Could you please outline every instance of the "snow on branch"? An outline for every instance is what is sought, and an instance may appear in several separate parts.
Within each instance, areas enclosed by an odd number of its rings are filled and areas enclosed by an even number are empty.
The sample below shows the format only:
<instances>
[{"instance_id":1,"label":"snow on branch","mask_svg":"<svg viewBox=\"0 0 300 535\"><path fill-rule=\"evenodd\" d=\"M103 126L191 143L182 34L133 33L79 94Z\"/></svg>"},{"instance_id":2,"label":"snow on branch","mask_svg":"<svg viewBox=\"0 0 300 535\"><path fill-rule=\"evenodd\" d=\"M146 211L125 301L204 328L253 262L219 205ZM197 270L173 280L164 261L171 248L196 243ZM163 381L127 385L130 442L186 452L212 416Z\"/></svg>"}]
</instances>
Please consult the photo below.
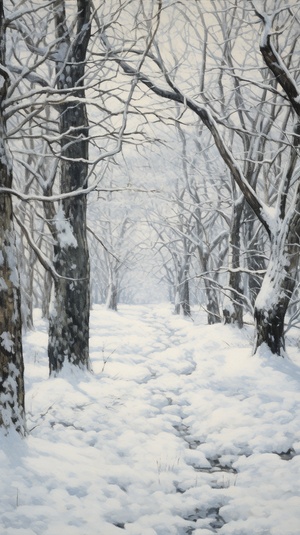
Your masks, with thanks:
<instances>
[{"instance_id":1,"label":"snow on branch","mask_svg":"<svg viewBox=\"0 0 300 535\"><path fill-rule=\"evenodd\" d=\"M36 12L41 9L44 9L51 6L55 3L55 0L50 0L46 3L44 3L39 5L27 7L25 9L21 9L17 10L15 9L8 15L7 13L6 16L5 21L7 26L11 25L15 20L19 19L25 15L31 14Z\"/></svg>"},{"instance_id":2,"label":"snow on branch","mask_svg":"<svg viewBox=\"0 0 300 535\"><path fill-rule=\"evenodd\" d=\"M45 196L47 195L29 194L24 194L18 191L11 188L0 187L0 194L7 194L12 195L18 198L24 202L36 201L45 202L49 202L53 203L79 196L88 194L93 191L104 193L123 192L153 193L157 193L157 190L153 189L151 190L147 189L135 188L124 187L116 188L98 188L97 185L100 180L97 180L97 183L92 185L87 188L79 188L71 192L63 193L55 195Z\"/></svg>"},{"instance_id":3,"label":"snow on branch","mask_svg":"<svg viewBox=\"0 0 300 535\"><path fill-rule=\"evenodd\" d=\"M193 100L182 93L168 77L165 79L171 89L165 89L159 86L139 69L134 68L127 62L117 55L110 44L106 35L103 31L100 38L107 51L109 57L117 63L122 69L125 74L133 77L148 88L157 95L165 99L168 99L181 104L195 113L209 130L213 137L217 148L221 157L230 171L233 178L240 188L248 203L265 229L268 235L271 236L271 230L266 219L264 217L265 207L264 203L260 200L244 175L240 166L233 154L226 144L217 125L217 121L208 109ZM162 72L164 71L162 66Z\"/></svg>"},{"instance_id":4,"label":"snow on branch","mask_svg":"<svg viewBox=\"0 0 300 535\"><path fill-rule=\"evenodd\" d=\"M90 226L87 225L87 229L90 234L98 241L106 252L114 258L118 262L116 263L121 263L121 261L113 252L108 249L104 243L96 233L92 230Z\"/></svg>"},{"instance_id":5,"label":"snow on branch","mask_svg":"<svg viewBox=\"0 0 300 535\"><path fill-rule=\"evenodd\" d=\"M14 217L20 227L26 238L30 246L35 253L37 257L44 269L50 273L54 280L57 280L62 277L57 273L52 263L36 244L33 238L27 228L16 214L14 214Z\"/></svg>"},{"instance_id":6,"label":"snow on branch","mask_svg":"<svg viewBox=\"0 0 300 535\"><path fill-rule=\"evenodd\" d=\"M260 49L265 62L268 67L274 75L278 82L284 90L299 118L300 116L300 92L294 79L282 60L276 49L274 47L271 40L272 30L272 26L274 18L278 13L277 11L271 15L263 14L255 10L257 16L262 20L264 27L261 38Z\"/></svg>"}]
</instances>

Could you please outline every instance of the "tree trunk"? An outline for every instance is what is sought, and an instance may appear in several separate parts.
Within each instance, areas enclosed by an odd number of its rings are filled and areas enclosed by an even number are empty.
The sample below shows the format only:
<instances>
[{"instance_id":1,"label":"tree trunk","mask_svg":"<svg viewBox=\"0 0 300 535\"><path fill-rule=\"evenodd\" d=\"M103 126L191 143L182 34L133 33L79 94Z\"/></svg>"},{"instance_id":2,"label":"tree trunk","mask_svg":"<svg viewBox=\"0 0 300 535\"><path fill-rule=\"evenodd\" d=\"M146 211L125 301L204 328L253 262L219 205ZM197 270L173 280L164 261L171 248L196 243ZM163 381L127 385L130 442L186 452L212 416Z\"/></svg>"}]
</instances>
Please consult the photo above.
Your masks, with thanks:
<instances>
[{"instance_id":1,"label":"tree trunk","mask_svg":"<svg viewBox=\"0 0 300 535\"><path fill-rule=\"evenodd\" d=\"M285 355L284 321L286 312L296 285L299 260L300 212L300 203L299 186L298 191L298 201L296 205L294 213L289 224L280 223L281 232L274 236L271 242L271 256L261 289L256 299L254 315L256 324L256 336L254 352L265 343L273 353L281 356Z\"/></svg>"},{"instance_id":2,"label":"tree trunk","mask_svg":"<svg viewBox=\"0 0 300 535\"><path fill-rule=\"evenodd\" d=\"M271 254L266 274L263 281L261 289L256 300L255 307L256 334L255 351L264 343L269 347L272 353L284 356L285 352L284 323L285 315L296 285L298 272L300 253L300 183L298 179L294 210L289 210L285 216L285 206L288 188L281 199L280 214L277 223L277 231L271 235ZM300 144L300 125L299 118L294 128L293 146L291 148L289 164L286 175L287 186L291 183L298 159L298 152ZM296 110L300 118L300 104L296 102Z\"/></svg>"},{"instance_id":3,"label":"tree trunk","mask_svg":"<svg viewBox=\"0 0 300 535\"><path fill-rule=\"evenodd\" d=\"M256 330L255 353L261 345L266 344L273 354L284 356L285 352L284 323L285 314L286 310L284 301L279 300L273 308L263 309L265 308L260 309L256 307L254 316L256 324Z\"/></svg>"},{"instance_id":4,"label":"tree trunk","mask_svg":"<svg viewBox=\"0 0 300 535\"><path fill-rule=\"evenodd\" d=\"M89 298L86 282L88 266L81 261L81 266L77 260L76 267L76 276L82 275L81 280L69 280L63 277L55 281L54 286L54 308L51 312L49 324L49 341L48 348L50 373L60 371L66 361L83 369L89 369L89 311L90 307ZM71 263L74 256L74 252L66 254L65 261L62 262L62 253L59 254L61 272L67 273L67 262Z\"/></svg>"},{"instance_id":5,"label":"tree trunk","mask_svg":"<svg viewBox=\"0 0 300 535\"><path fill-rule=\"evenodd\" d=\"M34 326L33 319L33 315L34 301L33 297L34 291L34 265L36 261L36 257L31 249L28 255L26 255L26 250L22 238L18 242L18 261L19 271L21 275L20 281L21 299L22 306L21 307L21 316L23 329L28 330L32 330Z\"/></svg>"},{"instance_id":6,"label":"tree trunk","mask_svg":"<svg viewBox=\"0 0 300 535\"><path fill-rule=\"evenodd\" d=\"M54 265L59 276L54 282L54 306L49 323L49 343L48 348L50 372L58 372L66 361L83 369L89 368L89 330L90 296L89 280L90 272L86 222L87 200L85 194L62 200L55 222L56 230L56 242L54 248L55 260ZM66 22L65 4L63 0L58 0L55 4L55 12L57 36L60 41L57 66L58 84L59 89L71 89L69 94L74 100L60 106L59 124L61 137L61 166L60 189L61 193L66 193L87 187L88 163L88 120L86 106L83 101L85 94L83 85L84 77L86 52L90 35L90 1L77 0L78 21L76 38L71 42Z\"/></svg>"},{"instance_id":7,"label":"tree trunk","mask_svg":"<svg viewBox=\"0 0 300 535\"><path fill-rule=\"evenodd\" d=\"M257 231L255 227L255 219L249 206L245 204L244 210L246 225L244 226L245 232L244 239L246 251L246 261L249 272L253 272L267 269L266 268L266 263L264 257L264 242L262 237L262 233ZM262 275L258 275L249 273L248 277L248 293L251 304L254 305L256 299L262 284Z\"/></svg>"},{"instance_id":8,"label":"tree trunk","mask_svg":"<svg viewBox=\"0 0 300 535\"><path fill-rule=\"evenodd\" d=\"M25 430L24 378L24 370L22 346L22 337L19 278L16 262L17 254L15 243L15 235L12 217L12 203L10 195L0 194L0 201L0 326L0 426L8 429L13 425L19 433L24 434ZM2 155L0 166L0 186L11 187L11 181L5 173L10 173ZM1 138L0 146L3 150L2 139Z\"/></svg>"},{"instance_id":9,"label":"tree trunk","mask_svg":"<svg viewBox=\"0 0 300 535\"><path fill-rule=\"evenodd\" d=\"M10 428L15 428L20 434L25 435L24 379L24 370L22 346L22 332L20 302L20 290L14 227L13 222L13 211L11 195L1 193L0 198L0 425L7 433ZM8 80L1 72L0 89L0 151L1 155L0 162L0 187L12 188L12 171L5 144L6 126L3 116L4 101L6 97ZM0 63L5 66L5 32L4 23L3 0L0 0Z\"/></svg>"},{"instance_id":10,"label":"tree trunk","mask_svg":"<svg viewBox=\"0 0 300 535\"><path fill-rule=\"evenodd\" d=\"M229 245L231 258L229 264L229 265L232 270L229 275L229 287L232 288L230 295L225 301L225 305L223 309L224 323L228 324L232 323L238 325L239 329L243 327L243 299L241 295L243 292L242 276L239 270L240 266L240 259L241 237L240 230L244 204L244 200L234 203L233 218L230 233L230 243Z\"/></svg>"},{"instance_id":11,"label":"tree trunk","mask_svg":"<svg viewBox=\"0 0 300 535\"><path fill-rule=\"evenodd\" d=\"M182 285L182 307L183 315L186 316L191 316L190 296L189 283L189 281L187 277L189 273L185 273L185 277L183 282Z\"/></svg>"},{"instance_id":12,"label":"tree trunk","mask_svg":"<svg viewBox=\"0 0 300 535\"><path fill-rule=\"evenodd\" d=\"M254 304L257 296L261 287L262 281L262 276L256 275L251 273L248 278L248 284L249 298L252 305ZM247 264L248 270L253 272L261 270L261 271L266 269L265 261L263 257L263 253L259 254L259 252L251 254L247 255Z\"/></svg>"},{"instance_id":13,"label":"tree trunk","mask_svg":"<svg viewBox=\"0 0 300 535\"><path fill-rule=\"evenodd\" d=\"M207 302L206 306L208 318L208 324L211 325L222 322L221 321L221 319L220 315L218 297L217 292L212 283L204 279L206 295L207 297Z\"/></svg>"},{"instance_id":14,"label":"tree trunk","mask_svg":"<svg viewBox=\"0 0 300 535\"><path fill-rule=\"evenodd\" d=\"M175 291L175 298L174 315L180 315L181 313L185 316L191 316L190 299L189 282L188 278L189 274L189 260L184 260L184 267L178 268L177 275L177 283Z\"/></svg>"},{"instance_id":15,"label":"tree trunk","mask_svg":"<svg viewBox=\"0 0 300 535\"><path fill-rule=\"evenodd\" d=\"M207 280L204 276L204 282L206 297L206 305L208 324L211 325L221 322L221 318L220 314L218 294L216 288L211 280ZM210 271L209 264L210 256L211 252L210 251L204 254L198 246L198 252L201 264L202 264L202 269L204 273L208 273ZM216 275L214 274L211 276L216 277Z\"/></svg>"},{"instance_id":16,"label":"tree trunk","mask_svg":"<svg viewBox=\"0 0 300 535\"><path fill-rule=\"evenodd\" d=\"M284 268L282 270L282 275L278 273L275 276L274 264L272 260L265 276L262 286L255 303L254 316L256 327L256 335L254 353L256 353L259 347L265 343L274 355L285 356L284 320L287 308L292 292L292 288L287 289L291 282L287 280L287 274Z\"/></svg>"},{"instance_id":17,"label":"tree trunk","mask_svg":"<svg viewBox=\"0 0 300 535\"><path fill-rule=\"evenodd\" d=\"M65 225L67 230L61 233L58 228L54 249L55 259L54 265L59 277L54 282L54 302L49 321L49 340L48 349L50 373L60 371L65 361L83 368L89 368L89 319L90 307L89 284L89 257L86 236L86 197L82 196L62 203L62 218L56 226ZM69 168L62 172L62 180L66 178L66 182L71 182L74 176L82 180L83 176L79 168L84 165L70 162ZM68 237L64 236L69 233Z\"/></svg>"},{"instance_id":18,"label":"tree trunk","mask_svg":"<svg viewBox=\"0 0 300 535\"><path fill-rule=\"evenodd\" d=\"M51 291L53 283L53 279L51 274L49 271L45 270L43 279L42 296L42 317L48 320L49 320L50 314L50 313Z\"/></svg>"},{"instance_id":19,"label":"tree trunk","mask_svg":"<svg viewBox=\"0 0 300 535\"><path fill-rule=\"evenodd\" d=\"M117 276L116 274L111 276L109 284L107 296L106 301L106 308L112 310L117 311L118 303L118 294L119 296L118 285Z\"/></svg>"}]
</instances>

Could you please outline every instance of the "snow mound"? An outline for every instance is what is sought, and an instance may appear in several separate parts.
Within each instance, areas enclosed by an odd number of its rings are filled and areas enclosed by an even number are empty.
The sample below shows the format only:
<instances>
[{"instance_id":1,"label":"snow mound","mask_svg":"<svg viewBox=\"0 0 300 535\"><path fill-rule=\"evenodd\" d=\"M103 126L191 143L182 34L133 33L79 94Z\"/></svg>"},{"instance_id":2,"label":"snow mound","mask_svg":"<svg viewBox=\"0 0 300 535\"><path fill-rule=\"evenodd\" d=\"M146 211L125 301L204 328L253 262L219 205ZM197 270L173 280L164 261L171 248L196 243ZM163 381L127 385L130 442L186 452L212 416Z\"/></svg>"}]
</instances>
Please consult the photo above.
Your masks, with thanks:
<instances>
[{"instance_id":1,"label":"snow mound","mask_svg":"<svg viewBox=\"0 0 300 535\"><path fill-rule=\"evenodd\" d=\"M118 314L111 314L98 305L91 314L91 357L94 373L74 373L68 368L57 378L48 378L46 323L36 316L35 331L27 334L24 341L27 391L26 401L29 435L25 441L13 434L1 440L0 460L1 476L0 535L149 535L209 535L215 532L224 535L299 535L300 517L300 416L299 361L296 352L292 352L294 361L273 358L269 355L251 356L252 328L239 330L232 327L200 325L173 315L169 306L159 306L122 306Z\"/></svg>"}]
</instances>

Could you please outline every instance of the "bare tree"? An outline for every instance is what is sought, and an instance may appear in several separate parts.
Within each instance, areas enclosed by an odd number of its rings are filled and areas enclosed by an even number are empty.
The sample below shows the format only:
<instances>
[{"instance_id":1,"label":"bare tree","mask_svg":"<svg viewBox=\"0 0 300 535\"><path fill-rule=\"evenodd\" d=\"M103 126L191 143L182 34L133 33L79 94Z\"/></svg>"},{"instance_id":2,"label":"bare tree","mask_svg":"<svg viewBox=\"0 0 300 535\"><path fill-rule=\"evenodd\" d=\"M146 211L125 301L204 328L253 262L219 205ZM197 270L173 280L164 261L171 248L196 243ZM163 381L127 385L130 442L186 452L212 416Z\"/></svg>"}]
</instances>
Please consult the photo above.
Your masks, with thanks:
<instances>
[{"instance_id":1,"label":"bare tree","mask_svg":"<svg viewBox=\"0 0 300 535\"><path fill-rule=\"evenodd\" d=\"M289 71L272 42L272 26L276 18L284 26L292 20L296 20L299 30L299 21L292 11L285 6L269 15L256 12L264 24L260 48L264 61L284 91L290 103L296 119L294 129L288 162L281 181L276 207L275 217L269 226L271 245L270 259L262 287L255 304L255 317L257 328L256 348L266 342L274 353L282 354L285 349L284 332L284 318L296 285L300 251L300 176L296 169L300 142L300 92L291 70ZM280 16L282 12L286 15L284 21L280 21ZM297 39L298 35L293 38Z\"/></svg>"},{"instance_id":2,"label":"bare tree","mask_svg":"<svg viewBox=\"0 0 300 535\"><path fill-rule=\"evenodd\" d=\"M125 60L112 46L108 38L102 35L102 41L111 55L128 75L137 77L140 83L161 98L181 104L197 116L209 130L221 157L242 194L270 239L270 259L262 287L255 304L256 336L255 350L265 342L274 354L284 354L285 345L284 336L284 318L294 289L299 257L299 196L297 192L299 178L295 170L297 157L296 153L299 137L299 126L296 127L286 172L282 175L277 196L272 198L274 205L271 216L270 208L262 199L260 193L255 191L255 184L251 186L239 161L226 142L222 133L224 128L232 128L231 123L224 118L220 120L201 99L192 98L180 88L180 76L176 84L177 68L173 69L165 64L158 44L154 47L153 52L149 51L148 58L154 63L155 76L149 68L150 76L140 70L136 70L133 64ZM296 13L297 5L293 5L285 6L274 12L271 18L261 15L265 23L265 29L261 49L264 58L269 68L275 75L297 115L299 111L299 91L290 71L286 67L280 56L271 45L271 21L275 19L281 24L283 15L282 32L289 31L290 42L285 45L289 47L289 54L294 54L296 37L293 27L298 24ZM255 88L263 86L270 94L274 94L274 87L265 83L265 80L249 80ZM157 20L162 16L162 3L160 0L157 4ZM166 85L159 85L158 72L159 70ZM296 69L295 59L290 69ZM255 17L253 9L249 14ZM252 123L251 132L255 134ZM272 158L276 158L277 152Z\"/></svg>"},{"instance_id":3,"label":"bare tree","mask_svg":"<svg viewBox=\"0 0 300 535\"><path fill-rule=\"evenodd\" d=\"M90 42L92 15L90 2L77 0L75 8L63 0L56 0L45 6L32 7L21 12L27 23L14 18L11 28L24 38L12 58L17 65L10 66L17 74L23 90L23 107L16 105L18 94L11 102L11 108L20 110L20 116L11 129L17 150L22 154L20 135L15 134L21 130L28 143L25 154L30 154L30 158L20 158L19 167L24 167L31 177L28 191L13 191L22 201L29 201L35 217L44 218L36 203L43 203L45 219L51 234L38 243L19 218L18 223L43 266L53 277L52 307L49 316L49 342L48 349L50 373L57 373L66 362L81 368L89 368L89 342L90 272L86 222L87 214L87 195L98 187L106 168L101 166L104 159L111 157L121 150L127 119L128 105L134 90L134 83L125 81L126 87L121 99L112 81L117 75L116 69L111 69L105 56L99 59ZM100 74L102 83L107 85L113 113L104 102L107 89L99 89ZM37 18L41 30L34 33L29 32ZM19 64L25 56L28 69L21 69ZM53 257L49 259L49 245L53 250ZM47 295L45 302L50 302Z\"/></svg>"}]
</instances>

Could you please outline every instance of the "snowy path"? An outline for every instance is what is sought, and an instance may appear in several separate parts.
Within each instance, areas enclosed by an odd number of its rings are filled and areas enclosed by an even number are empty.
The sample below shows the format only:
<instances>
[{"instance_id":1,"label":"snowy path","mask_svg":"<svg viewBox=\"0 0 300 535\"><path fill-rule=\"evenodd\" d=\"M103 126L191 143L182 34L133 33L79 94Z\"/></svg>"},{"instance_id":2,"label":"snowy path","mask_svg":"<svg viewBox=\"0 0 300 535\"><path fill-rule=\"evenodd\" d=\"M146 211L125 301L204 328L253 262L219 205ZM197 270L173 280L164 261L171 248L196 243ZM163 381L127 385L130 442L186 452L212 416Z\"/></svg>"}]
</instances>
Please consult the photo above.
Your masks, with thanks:
<instances>
[{"instance_id":1,"label":"snowy path","mask_svg":"<svg viewBox=\"0 0 300 535\"><path fill-rule=\"evenodd\" d=\"M11 439L4 441L0 452L1 480L0 535L212 535L300 535L300 391L299 356L294 352L298 365L279 359L270 360L267 356L251 357L251 332L220 326L197 325L170 314L170 308L165 306L124 307L118 315L98 307L92 314L91 337L91 354L94 374L73 374L67 369L60 378L48 379L46 325L37 320L37 331L28 334L25 339L28 427L32 431L25 443Z\"/></svg>"}]
</instances>

